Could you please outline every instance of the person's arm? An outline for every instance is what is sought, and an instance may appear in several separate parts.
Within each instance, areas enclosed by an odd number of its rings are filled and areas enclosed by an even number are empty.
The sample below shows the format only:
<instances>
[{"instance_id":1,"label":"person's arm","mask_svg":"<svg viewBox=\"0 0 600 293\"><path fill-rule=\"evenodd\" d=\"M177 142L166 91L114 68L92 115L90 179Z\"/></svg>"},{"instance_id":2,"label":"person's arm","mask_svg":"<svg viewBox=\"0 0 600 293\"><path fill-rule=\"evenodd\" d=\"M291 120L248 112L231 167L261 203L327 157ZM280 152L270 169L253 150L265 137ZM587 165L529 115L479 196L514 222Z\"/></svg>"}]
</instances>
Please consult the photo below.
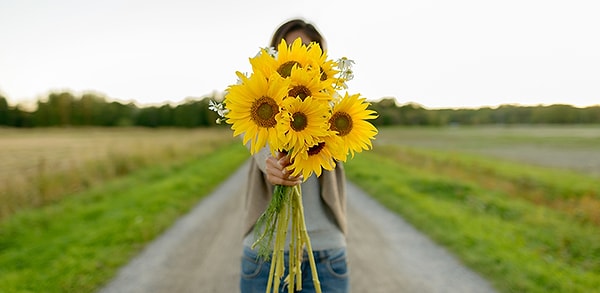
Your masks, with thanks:
<instances>
[{"instance_id":1,"label":"person's arm","mask_svg":"<svg viewBox=\"0 0 600 293\"><path fill-rule=\"evenodd\" d=\"M257 165L262 172L266 174L267 174L266 167L266 162L268 157L271 157L271 155L269 147L267 146L268 147L264 147L258 151L258 152L253 155L253 159L255 160Z\"/></svg>"}]
</instances>

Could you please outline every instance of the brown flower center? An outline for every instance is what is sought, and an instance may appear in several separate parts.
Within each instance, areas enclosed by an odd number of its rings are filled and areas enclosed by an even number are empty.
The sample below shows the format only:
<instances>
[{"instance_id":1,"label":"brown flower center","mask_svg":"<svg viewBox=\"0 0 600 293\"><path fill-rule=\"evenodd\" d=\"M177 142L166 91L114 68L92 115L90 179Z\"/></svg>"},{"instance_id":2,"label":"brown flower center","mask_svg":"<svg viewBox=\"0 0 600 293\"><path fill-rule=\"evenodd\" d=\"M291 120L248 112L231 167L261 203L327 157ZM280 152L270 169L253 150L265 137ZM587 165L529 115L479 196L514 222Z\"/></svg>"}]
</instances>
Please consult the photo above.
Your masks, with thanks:
<instances>
[{"instance_id":1,"label":"brown flower center","mask_svg":"<svg viewBox=\"0 0 600 293\"><path fill-rule=\"evenodd\" d=\"M273 99L269 97L263 96L255 101L252 105L251 110L251 118L258 126L267 128L274 127L277 123L275 117L279 112L279 108L277 104Z\"/></svg>"},{"instance_id":2,"label":"brown flower center","mask_svg":"<svg viewBox=\"0 0 600 293\"><path fill-rule=\"evenodd\" d=\"M330 123L331 130L337 131L339 136L344 136L348 134L352 131L353 126L353 122L351 117L348 113L344 112L337 112L332 115L332 116L329 121Z\"/></svg>"},{"instance_id":3,"label":"brown flower center","mask_svg":"<svg viewBox=\"0 0 600 293\"><path fill-rule=\"evenodd\" d=\"M325 147L325 142L319 142L319 143L315 145L310 147L308 150L308 155L311 156L319 154L321 150Z\"/></svg>"},{"instance_id":4,"label":"brown flower center","mask_svg":"<svg viewBox=\"0 0 600 293\"><path fill-rule=\"evenodd\" d=\"M291 76L291 72L294 65L296 65L301 68L301 64L299 62L295 61L289 61L285 63L281 64L277 70L278 73L284 78Z\"/></svg>"},{"instance_id":5,"label":"brown flower center","mask_svg":"<svg viewBox=\"0 0 600 293\"><path fill-rule=\"evenodd\" d=\"M297 85L293 87L288 91L288 96L293 97L299 97L303 102L306 98L307 97L312 95L312 92L306 87L302 85Z\"/></svg>"},{"instance_id":6,"label":"brown flower center","mask_svg":"<svg viewBox=\"0 0 600 293\"><path fill-rule=\"evenodd\" d=\"M290 123L291 128L297 132L301 131L307 127L307 118L305 114L301 112L297 112L292 115L292 120Z\"/></svg>"}]
</instances>

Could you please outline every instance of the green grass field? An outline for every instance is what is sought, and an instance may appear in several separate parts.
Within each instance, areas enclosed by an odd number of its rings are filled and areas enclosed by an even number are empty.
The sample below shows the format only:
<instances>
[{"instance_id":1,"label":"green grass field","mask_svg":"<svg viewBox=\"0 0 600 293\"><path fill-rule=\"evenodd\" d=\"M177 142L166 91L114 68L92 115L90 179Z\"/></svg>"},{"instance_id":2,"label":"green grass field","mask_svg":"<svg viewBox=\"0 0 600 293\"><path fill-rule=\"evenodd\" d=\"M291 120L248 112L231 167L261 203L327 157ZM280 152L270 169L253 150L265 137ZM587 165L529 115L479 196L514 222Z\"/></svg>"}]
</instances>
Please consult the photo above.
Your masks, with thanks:
<instances>
[{"instance_id":1,"label":"green grass field","mask_svg":"<svg viewBox=\"0 0 600 293\"><path fill-rule=\"evenodd\" d=\"M453 252L467 265L487 278L500 292L597 292L600 287L600 182L595 171L573 165L561 165L565 157L578 156L583 151L590 151L593 156L581 163L599 160L600 134L599 129L548 127L522 127L509 129L489 128L413 129L401 128L381 129L379 140L372 151L362 153L346 164L348 176L381 203L404 217L419 229ZM548 161L555 157L546 154L561 150L560 161ZM530 154L508 154L513 145L515 152L530 150ZM544 155L547 161L541 160Z\"/></svg>"},{"instance_id":2,"label":"green grass field","mask_svg":"<svg viewBox=\"0 0 600 293\"><path fill-rule=\"evenodd\" d=\"M598 292L600 279L600 128L591 126L514 126L510 127L381 128L373 150L358 154L346 164L347 175L376 199L451 251L467 265L484 276L501 292ZM86 129L55 129L42 131L0 130L4 158L23 155L21 160L12 159L10 167L0 170L2 183L11 181L17 171L29 174L31 182L44 181L36 176L69 182L72 175L102 169L100 178L90 177L40 203L29 203L21 198L14 199L15 193L5 193L4 197L20 203L0 218L0 292L93 292L110 279L119 268L220 183L248 157L247 150L231 138L230 130L194 130L96 129L88 137ZM74 162L52 169L52 178L47 171L39 172L39 160L30 154L40 154L47 166L62 161ZM40 194L25 185L11 185L12 190L25 190L16 194ZM95 138L93 144L81 137ZM21 152L6 153L10 147Z\"/></svg>"}]
</instances>

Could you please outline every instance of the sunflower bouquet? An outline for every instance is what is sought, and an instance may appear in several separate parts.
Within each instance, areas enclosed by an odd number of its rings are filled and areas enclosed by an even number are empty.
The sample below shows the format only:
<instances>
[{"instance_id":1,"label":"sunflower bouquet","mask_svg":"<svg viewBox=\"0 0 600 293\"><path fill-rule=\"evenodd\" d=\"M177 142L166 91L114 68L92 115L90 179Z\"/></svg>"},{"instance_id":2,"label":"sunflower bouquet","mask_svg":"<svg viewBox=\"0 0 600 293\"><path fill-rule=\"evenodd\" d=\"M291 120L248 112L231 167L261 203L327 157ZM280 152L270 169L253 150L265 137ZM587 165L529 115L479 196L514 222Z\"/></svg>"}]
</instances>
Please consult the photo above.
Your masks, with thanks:
<instances>
[{"instance_id":1,"label":"sunflower bouquet","mask_svg":"<svg viewBox=\"0 0 600 293\"><path fill-rule=\"evenodd\" d=\"M253 72L247 75L237 72L238 83L228 87L223 103L211 103L210 108L216 111L231 127L234 136L242 136L244 144L249 147L252 155L267 146L272 154L283 151L289 155L291 176L302 175L305 181L313 173L320 177L322 170L333 170L338 162L345 162L348 156L371 148L377 129L367 120L377 118L377 112L368 109L369 103L358 94L338 93L347 88L346 82L354 78L351 68L353 61L346 58L331 60L316 42L304 45L299 38L289 45L283 39L277 48L264 48L254 57L250 59ZM258 255L267 259L272 257L267 292L271 292L271 286L278 288L284 273L284 254L286 237L290 237L288 273L284 280L288 285L290 292L301 289L301 273L300 266L305 249L308 256L315 288L320 292L320 286L309 238L305 224L300 185L292 187L277 185L269 205L255 225L256 240L252 248L258 247Z\"/></svg>"}]
</instances>

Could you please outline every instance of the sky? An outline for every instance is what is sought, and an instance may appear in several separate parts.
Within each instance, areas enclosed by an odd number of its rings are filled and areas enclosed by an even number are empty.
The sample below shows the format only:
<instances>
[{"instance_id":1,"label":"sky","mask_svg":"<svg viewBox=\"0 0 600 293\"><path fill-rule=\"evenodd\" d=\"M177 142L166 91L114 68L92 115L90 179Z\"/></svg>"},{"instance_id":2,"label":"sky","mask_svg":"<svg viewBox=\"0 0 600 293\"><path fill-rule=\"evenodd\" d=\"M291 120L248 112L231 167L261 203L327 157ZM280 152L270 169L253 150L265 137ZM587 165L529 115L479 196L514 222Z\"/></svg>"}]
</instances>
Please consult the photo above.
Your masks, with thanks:
<instances>
[{"instance_id":1,"label":"sky","mask_svg":"<svg viewBox=\"0 0 600 293\"><path fill-rule=\"evenodd\" d=\"M494 107L504 104L535 105L566 104L582 107L600 104L600 1L511 0L497 1L456 0L384 1L380 0L338 1L215 0L211 1L155 0L0 0L0 92L12 105L32 103L52 92L67 90L75 94L94 92L112 100L137 103L141 105L173 104L223 91L237 81L235 71L247 72L251 69L248 59L268 44L275 29L289 19L299 17L313 23L326 38L330 60L345 57L355 61L355 78L348 83L350 94L358 93L372 101L394 97L399 104L416 103L428 108L465 108Z\"/></svg>"}]
</instances>

